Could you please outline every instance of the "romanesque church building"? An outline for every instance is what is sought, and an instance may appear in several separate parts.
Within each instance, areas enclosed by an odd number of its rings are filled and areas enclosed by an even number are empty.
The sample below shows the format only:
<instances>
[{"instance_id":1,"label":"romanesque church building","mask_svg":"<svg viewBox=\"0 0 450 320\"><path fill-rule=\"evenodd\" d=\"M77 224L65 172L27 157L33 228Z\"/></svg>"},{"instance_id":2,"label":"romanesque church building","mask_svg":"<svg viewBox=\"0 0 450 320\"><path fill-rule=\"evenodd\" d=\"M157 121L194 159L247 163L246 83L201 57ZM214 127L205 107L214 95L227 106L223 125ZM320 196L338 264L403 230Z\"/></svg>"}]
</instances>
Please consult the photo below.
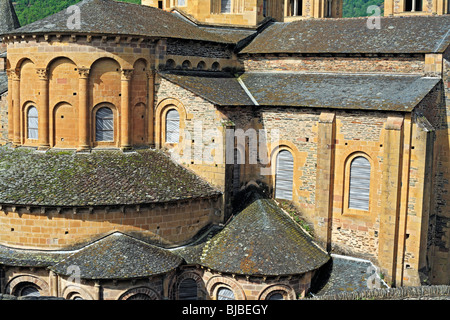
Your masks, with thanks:
<instances>
[{"instance_id":1,"label":"romanesque church building","mask_svg":"<svg viewBox=\"0 0 450 320\"><path fill-rule=\"evenodd\" d=\"M2 37L0 61L0 293L93 300L158 299L298 299L307 296L319 272L332 261L331 252L366 259L378 267L385 282L391 287L450 284L450 0L385 0L383 16L342 18L342 0L143 0L140 5L107 0L83 0L74 7L21 27L10 0L0 0L0 32ZM296 223L283 208L283 204L294 207L310 231Z\"/></svg>"}]
</instances>

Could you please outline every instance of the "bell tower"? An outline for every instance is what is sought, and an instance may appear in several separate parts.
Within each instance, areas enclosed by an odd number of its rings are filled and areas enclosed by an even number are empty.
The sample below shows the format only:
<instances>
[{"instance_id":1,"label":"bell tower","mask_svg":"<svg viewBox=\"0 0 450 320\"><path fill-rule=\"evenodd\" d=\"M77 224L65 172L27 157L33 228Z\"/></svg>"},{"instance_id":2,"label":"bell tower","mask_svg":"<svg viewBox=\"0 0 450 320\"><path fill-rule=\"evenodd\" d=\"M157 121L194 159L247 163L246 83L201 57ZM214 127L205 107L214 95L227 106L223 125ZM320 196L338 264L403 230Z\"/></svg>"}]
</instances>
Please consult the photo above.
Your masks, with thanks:
<instances>
[{"instance_id":1,"label":"bell tower","mask_svg":"<svg viewBox=\"0 0 450 320\"><path fill-rule=\"evenodd\" d=\"M387 16L412 15L437 15L450 14L450 0L433 0L429 1L425 0L385 0L384 5L384 15Z\"/></svg>"}]
</instances>

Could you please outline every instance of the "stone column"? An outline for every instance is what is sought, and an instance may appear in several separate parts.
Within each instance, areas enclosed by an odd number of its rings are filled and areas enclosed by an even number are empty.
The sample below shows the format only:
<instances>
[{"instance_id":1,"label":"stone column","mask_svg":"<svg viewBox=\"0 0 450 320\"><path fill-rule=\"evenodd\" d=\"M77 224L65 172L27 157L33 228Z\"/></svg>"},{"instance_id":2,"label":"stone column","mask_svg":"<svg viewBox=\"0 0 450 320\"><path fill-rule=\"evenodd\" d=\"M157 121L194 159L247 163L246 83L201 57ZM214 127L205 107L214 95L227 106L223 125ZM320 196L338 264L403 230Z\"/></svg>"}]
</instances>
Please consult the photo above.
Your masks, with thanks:
<instances>
[{"instance_id":1,"label":"stone column","mask_svg":"<svg viewBox=\"0 0 450 320\"><path fill-rule=\"evenodd\" d=\"M154 88L155 76L155 72L156 71L152 70L148 72L147 71L148 84L147 88L148 92L147 98L148 116L148 127L147 125L148 130L147 135L148 133L148 144L152 147L156 146L155 145L154 124L154 111L155 113L154 107L155 109L154 102Z\"/></svg>"},{"instance_id":2,"label":"stone column","mask_svg":"<svg viewBox=\"0 0 450 320\"><path fill-rule=\"evenodd\" d=\"M130 120L131 122L130 113L130 99L129 95L130 91L130 84L132 76L133 69L122 69L121 86L121 97L120 120L120 147L123 151L131 148L131 139Z\"/></svg>"},{"instance_id":3,"label":"stone column","mask_svg":"<svg viewBox=\"0 0 450 320\"><path fill-rule=\"evenodd\" d=\"M13 145L16 146L21 145L20 122L21 109L20 104L20 69L13 70L12 77L13 82L12 86L12 90L13 120Z\"/></svg>"},{"instance_id":4,"label":"stone column","mask_svg":"<svg viewBox=\"0 0 450 320\"><path fill-rule=\"evenodd\" d=\"M38 133L39 149L44 150L50 148L49 137L49 107L48 84L48 70L45 68L38 68L36 69L39 79L39 89L38 116Z\"/></svg>"},{"instance_id":5,"label":"stone column","mask_svg":"<svg viewBox=\"0 0 450 320\"><path fill-rule=\"evenodd\" d=\"M317 235L320 241L325 242L327 251L331 251L331 232L332 216L333 196L334 174L335 127L335 113L331 112L322 112L319 117L318 130L317 159L316 187L315 216L315 227Z\"/></svg>"},{"instance_id":6,"label":"stone column","mask_svg":"<svg viewBox=\"0 0 450 320\"><path fill-rule=\"evenodd\" d=\"M49 276L50 292L50 296L58 297L58 276L54 271L50 271Z\"/></svg>"},{"instance_id":7,"label":"stone column","mask_svg":"<svg viewBox=\"0 0 450 320\"><path fill-rule=\"evenodd\" d=\"M14 137L13 117L14 113L13 102L13 86L14 70L9 69L7 70L8 82L8 96L7 100L8 106L8 141L11 142L13 141Z\"/></svg>"},{"instance_id":8,"label":"stone column","mask_svg":"<svg viewBox=\"0 0 450 320\"><path fill-rule=\"evenodd\" d=\"M90 68L78 68L79 76L79 105L78 109L79 114L78 121L79 138L78 147L77 151L84 151L90 149L90 138L89 134L90 130L90 117L88 101L88 92L89 74Z\"/></svg>"},{"instance_id":9,"label":"stone column","mask_svg":"<svg viewBox=\"0 0 450 320\"><path fill-rule=\"evenodd\" d=\"M382 273L385 274L385 282L395 284L396 282L396 269L398 249L398 240L402 178L403 133L403 117L388 117L384 130L384 144L383 167L382 190L381 202L382 206L380 214L380 230L378 254L378 259Z\"/></svg>"}]
</instances>

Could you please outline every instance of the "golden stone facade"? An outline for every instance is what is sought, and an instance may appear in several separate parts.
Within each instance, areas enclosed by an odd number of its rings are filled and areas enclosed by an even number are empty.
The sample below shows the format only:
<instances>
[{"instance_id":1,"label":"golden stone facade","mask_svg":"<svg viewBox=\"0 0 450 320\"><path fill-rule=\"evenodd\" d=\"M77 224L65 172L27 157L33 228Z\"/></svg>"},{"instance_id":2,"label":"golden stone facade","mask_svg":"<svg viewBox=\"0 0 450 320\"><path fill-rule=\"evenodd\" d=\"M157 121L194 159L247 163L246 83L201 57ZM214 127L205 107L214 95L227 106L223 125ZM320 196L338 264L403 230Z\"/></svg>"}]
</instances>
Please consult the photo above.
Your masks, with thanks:
<instances>
[{"instance_id":1,"label":"golden stone facade","mask_svg":"<svg viewBox=\"0 0 450 320\"><path fill-rule=\"evenodd\" d=\"M216 198L188 199L146 206L139 204L92 205L83 207L26 203L0 203L0 244L18 249L60 250L84 245L119 232L137 237L136 242L150 239L169 249L188 244L209 226L229 223L244 191L256 186L270 198L276 198L279 155L283 150L292 155L291 196L284 198L296 206L304 220L313 226L315 239L327 253L338 252L369 259L380 268L386 282L393 286L416 286L423 283L450 284L448 186L448 117L450 81L450 39L441 29L450 23L448 17L430 17L432 26L423 29L439 35L421 43L425 49L395 48L396 52L386 53L389 46L356 53L345 47L341 52L311 46L311 52L296 51L286 44L285 52L273 52L257 46L258 38L271 37L272 26L248 39L241 34L229 41L213 32L189 39L181 36L101 34L55 30L37 34L22 29L4 35L3 43L7 45L6 69L8 78L7 125L3 130L7 145L18 150L30 148L39 152L59 151L86 154L109 150L128 152L154 148L173 156L177 164L207 182L222 194ZM236 299L267 299L277 291L285 300L307 296L315 270L289 275L228 274L197 263L178 266L167 273L140 279L84 279L76 291L66 275L57 269L11 265L4 270L1 289L19 295L22 283L32 283L40 288L40 294L72 298L119 300L142 294L154 299L178 299L180 284L188 278L198 284L198 297L217 300L220 287L231 289ZM324 1L302 1L302 15L292 15L287 2L231 1L231 13L223 13L214 1L186 0L177 4L170 1L143 1L143 5L181 12L198 23L241 26L257 26L269 15L279 21L342 16L342 2L330 0L328 12ZM356 159L363 161L368 169L362 207L351 205L355 181L352 176ZM307 19L328 28L358 33L340 19ZM228 162L227 151L236 149L244 163ZM408 25L391 18L384 18L383 23L399 23L400 34L408 32ZM243 140L226 136L230 129L235 134L239 129L247 135ZM169 111L177 111L176 129L168 119ZM441 15L446 4L439 2L431 12ZM283 84L264 93L276 81ZM250 147L255 140L261 149L256 151ZM385 7L385 15L390 14L393 4ZM107 117L100 119L101 110L109 112ZM302 20L289 24L301 28ZM106 4L110 0L86 0ZM249 45L236 48L240 40ZM34 107L38 116L29 116ZM289 83L299 91L290 91ZM318 99L306 98L310 93ZM346 93L344 98L332 98Z\"/></svg>"}]
</instances>

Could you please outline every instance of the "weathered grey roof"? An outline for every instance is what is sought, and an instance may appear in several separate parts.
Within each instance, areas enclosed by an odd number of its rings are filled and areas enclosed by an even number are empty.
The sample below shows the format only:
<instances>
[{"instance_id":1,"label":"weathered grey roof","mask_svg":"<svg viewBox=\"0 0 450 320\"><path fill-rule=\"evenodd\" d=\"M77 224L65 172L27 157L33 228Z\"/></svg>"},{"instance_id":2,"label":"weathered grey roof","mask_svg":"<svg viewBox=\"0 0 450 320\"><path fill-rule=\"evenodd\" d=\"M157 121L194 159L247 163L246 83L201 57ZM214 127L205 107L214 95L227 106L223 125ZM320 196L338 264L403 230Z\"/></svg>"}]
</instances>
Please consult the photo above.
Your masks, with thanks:
<instances>
[{"instance_id":1,"label":"weathered grey roof","mask_svg":"<svg viewBox=\"0 0 450 320\"><path fill-rule=\"evenodd\" d=\"M55 150L44 153L32 150L19 148L14 150L4 145L0 150L0 203L5 204L68 207L73 206L120 205L178 201L184 199L204 198L218 196L220 192L191 172L174 162L162 152L148 149L125 154L120 151L110 151L94 152L90 154L79 154L68 151L59 152Z\"/></svg>"},{"instance_id":2,"label":"weathered grey roof","mask_svg":"<svg viewBox=\"0 0 450 320\"><path fill-rule=\"evenodd\" d=\"M0 71L0 95L8 91L8 79L7 75L5 71Z\"/></svg>"},{"instance_id":3,"label":"weathered grey roof","mask_svg":"<svg viewBox=\"0 0 450 320\"><path fill-rule=\"evenodd\" d=\"M431 78L414 75L410 76L386 75L329 74L313 74L281 72L277 73L245 73L240 77L259 105L274 106L294 106L374 110L397 111L411 111L434 87L441 80L437 78Z\"/></svg>"},{"instance_id":4,"label":"weathered grey roof","mask_svg":"<svg viewBox=\"0 0 450 320\"><path fill-rule=\"evenodd\" d=\"M49 268L59 274L66 275L72 274L68 266L74 265L80 267L80 277L83 279L125 279L146 277L166 273L178 267L182 262L182 258L165 249L157 247L132 237L119 232L115 232L73 253Z\"/></svg>"},{"instance_id":5,"label":"weathered grey roof","mask_svg":"<svg viewBox=\"0 0 450 320\"><path fill-rule=\"evenodd\" d=\"M233 75L227 73L217 72L208 72L191 71L187 72L160 72L159 74L164 78L187 89L192 92L213 103L219 105L252 105L253 103Z\"/></svg>"},{"instance_id":6,"label":"weathered grey roof","mask_svg":"<svg viewBox=\"0 0 450 320\"><path fill-rule=\"evenodd\" d=\"M250 96L261 106L296 106L303 107L398 111L409 112L429 93L440 80L436 78L423 77L418 75L385 75L300 73L296 72L249 72L242 74L239 78L247 91L247 93L236 77L224 74L191 72L177 73L161 73L161 76L189 90L215 104L221 106L240 106L255 105Z\"/></svg>"},{"instance_id":7,"label":"weathered grey roof","mask_svg":"<svg viewBox=\"0 0 450 320\"><path fill-rule=\"evenodd\" d=\"M317 269L328 261L329 256L316 245L309 236L270 199L258 199L237 215L225 228L208 240L200 244L184 248L177 251L185 260L189 264L198 264L220 272L245 275L277 276L299 274Z\"/></svg>"},{"instance_id":8,"label":"weathered grey roof","mask_svg":"<svg viewBox=\"0 0 450 320\"><path fill-rule=\"evenodd\" d=\"M51 251L39 250L23 249L13 248L1 245L0 246L0 264L11 266L32 267L46 267L54 264L66 257L72 252L69 251Z\"/></svg>"},{"instance_id":9,"label":"weathered grey roof","mask_svg":"<svg viewBox=\"0 0 450 320\"><path fill-rule=\"evenodd\" d=\"M0 0L0 34L10 31L11 31L20 27L20 24L13 6L11 2L11 0Z\"/></svg>"},{"instance_id":10,"label":"weathered grey roof","mask_svg":"<svg viewBox=\"0 0 450 320\"><path fill-rule=\"evenodd\" d=\"M274 23L257 36L250 44L240 52L249 54L254 53L441 53L450 45L450 14L440 16L380 17L380 29L369 29L367 25L368 17L358 18L330 19L313 19L303 20L287 23Z\"/></svg>"},{"instance_id":11,"label":"weathered grey roof","mask_svg":"<svg viewBox=\"0 0 450 320\"><path fill-rule=\"evenodd\" d=\"M207 32L167 12L153 7L110 0L85 0L76 4L80 10L80 20L81 24L80 28L71 28L67 24L68 18L72 16L74 12L68 13L64 10L38 21L29 24L13 31L5 33L12 35L54 33L87 34L101 35L105 34L137 36L164 38L176 38L217 42L226 43L230 42L217 35Z\"/></svg>"}]
</instances>

